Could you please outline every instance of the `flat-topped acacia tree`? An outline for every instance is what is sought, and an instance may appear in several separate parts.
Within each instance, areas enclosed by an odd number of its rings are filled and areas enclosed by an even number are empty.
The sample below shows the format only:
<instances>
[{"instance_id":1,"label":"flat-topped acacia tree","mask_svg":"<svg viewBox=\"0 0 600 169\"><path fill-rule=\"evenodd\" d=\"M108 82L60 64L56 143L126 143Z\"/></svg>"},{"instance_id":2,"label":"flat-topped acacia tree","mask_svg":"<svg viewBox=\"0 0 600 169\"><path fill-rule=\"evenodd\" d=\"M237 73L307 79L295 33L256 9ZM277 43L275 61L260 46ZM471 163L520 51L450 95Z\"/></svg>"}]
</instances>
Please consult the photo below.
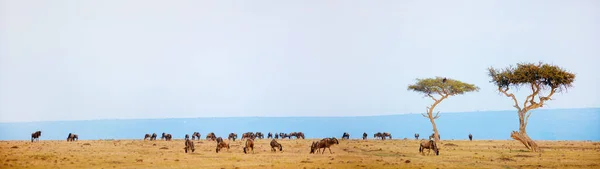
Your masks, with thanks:
<instances>
[{"instance_id":1,"label":"flat-topped acacia tree","mask_svg":"<svg viewBox=\"0 0 600 169\"><path fill-rule=\"evenodd\" d=\"M434 138L437 143L439 140L439 134L434 120L440 117L439 115L439 111L433 116L433 111L436 106L445 99L451 96L457 95L461 95L467 92L479 91L479 88L473 84L465 83L457 80L438 77L435 78L417 79L417 84L409 85L407 89L425 94L425 97L430 97L434 102L431 106L426 107L426 113L421 113L424 117L429 119L432 124L433 129L434 133Z\"/></svg>"},{"instance_id":2,"label":"flat-topped acacia tree","mask_svg":"<svg viewBox=\"0 0 600 169\"><path fill-rule=\"evenodd\" d=\"M498 86L498 91L502 93L507 97L511 98L514 102L514 107L518 110L519 124L519 131L512 131L511 136L512 138L521 142L530 150L536 152L540 151L540 149L536 143L527 135L526 128L529 118L531 114L530 110L536 109L542 107L546 101L551 100L551 97L557 92L561 92L572 86L575 78L575 75L557 66L541 63L538 64L526 63L517 64L517 67L509 66L508 68L500 69L489 68L489 75L492 79L491 82ZM525 99L521 107L514 94L509 92L510 88L517 88L524 86L531 89L531 93ZM547 95L543 95L543 91L548 91Z\"/></svg>"}]
</instances>

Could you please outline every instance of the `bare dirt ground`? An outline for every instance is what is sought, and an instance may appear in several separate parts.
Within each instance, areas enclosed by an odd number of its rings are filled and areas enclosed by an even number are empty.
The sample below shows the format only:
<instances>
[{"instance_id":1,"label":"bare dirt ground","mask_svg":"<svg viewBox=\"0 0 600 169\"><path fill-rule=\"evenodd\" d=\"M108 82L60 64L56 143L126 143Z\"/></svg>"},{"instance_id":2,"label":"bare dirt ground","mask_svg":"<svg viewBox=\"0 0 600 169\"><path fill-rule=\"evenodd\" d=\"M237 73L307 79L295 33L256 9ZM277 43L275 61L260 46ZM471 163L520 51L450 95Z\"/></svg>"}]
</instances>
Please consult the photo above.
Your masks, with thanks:
<instances>
[{"instance_id":1,"label":"bare dirt ground","mask_svg":"<svg viewBox=\"0 0 600 169\"><path fill-rule=\"evenodd\" d=\"M309 154L311 142L316 140L278 140L283 146L283 152L271 152L268 139L255 141L255 154L243 154L243 141L225 141L231 143L231 150L215 153L216 141L195 140L196 152L187 154L183 152L184 140L165 141L121 140L91 140L71 142L54 140L50 141L43 140L33 143L26 141L0 141L0 168L600 168L600 142L570 141L537 141L543 149L544 153L534 153L525 150L524 146L516 141L508 140L481 140L475 141L455 140L443 140L438 144L441 148L439 156L429 155L423 155L418 152L419 140L340 140L340 145L335 145L331 148L332 154L327 150L324 154Z\"/></svg>"}]
</instances>

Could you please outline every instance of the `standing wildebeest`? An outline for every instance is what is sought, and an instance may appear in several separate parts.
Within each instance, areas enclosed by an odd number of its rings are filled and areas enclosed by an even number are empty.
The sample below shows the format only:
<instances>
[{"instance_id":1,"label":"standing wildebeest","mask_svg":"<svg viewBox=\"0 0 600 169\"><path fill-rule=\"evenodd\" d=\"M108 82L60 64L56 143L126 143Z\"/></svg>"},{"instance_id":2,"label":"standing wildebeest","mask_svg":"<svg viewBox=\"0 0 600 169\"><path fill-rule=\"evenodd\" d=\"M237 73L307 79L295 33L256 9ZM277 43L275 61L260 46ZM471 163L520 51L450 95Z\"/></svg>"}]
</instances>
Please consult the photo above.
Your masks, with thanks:
<instances>
[{"instance_id":1,"label":"standing wildebeest","mask_svg":"<svg viewBox=\"0 0 600 169\"><path fill-rule=\"evenodd\" d=\"M151 138L151 135L149 134L145 134L144 139L145 140L149 138L151 139L149 140L153 140Z\"/></svg>"},{"instance_id":2,"label":"standing wildebeest","mask_svg":"<svg viewBox=\"0 0 600 169\"><path fill-rule=\"evenodd\" d=\"M228 136L228 139L232 139L234 142L236 140L238 136L236 136L238 135L234 133L230 133Z\"/></svg>"},{"instance_id":3,"label":"standing wildebeest","mask_svg":"<svg viewBox=\"0 0 600 169\"><path fill-rule=\"evenodd\" d=\"M247 133L242 134L242 139L255 139L256 137L255 133L249 132L245 132Z\"/></svg>"},{"instance_id":4,"label":"standing wildebeest","mask_svg":"<svg viewBox=\"0 0 600 169\"><path fill-rule=\"evenodd\" d=\"M380 132L376 132L378 133L375 133L373 137L376 139L381 138L382 137L382 133Z\"/></svg>"},{"instance_id":5,"label":"standing wildebeest","mask_svg":"<svg viewBox=\"0 0 600 169\"><path fill-rule=\"evenodd\" d=\"M470 141L472 141L473 136L471 135L473 134L469 134L468 136Z\"/></svg>"},{"instance_id":6,"label":"standing wildebeest","mask_svg":"<svg viewBox=\"0 0 600 169\"><path fill-rule=\"evenodd\" d=\"M246 142L244 147L243 148L244 153L246 154L249 148L250 150L251 148L253 155L254 153L254 140L252 139L246 139Z\"/></svg>"},{"instance_id":7,"label":"standing wildebeest","mask_svg":"<svg viewBox=\"0 0 600 169\"><path fill-rule=\"evenodd\" d=\"M207 133L206 140L215 141L216 139L216 135L212 132L208 134Z\"/></svg>"},{"instance_id":8,"label":"standing wildebeest","mask_svg":"<svg viewBox=\"0 0 600 169\"><path fill-rule=\"evenodd\" d=\"M268 134L268 138L267 136L268 139L272 139L273 137L272 133L270 131Z\"/></svg>"},{"instance_id":9,"label":"standing wildebeest","mask_svg":"<svg viewBox=\"0 0 600 169\"><path fill-rule=\"evenodd\" d=\"M285 139L286 137L289 138L291 137L286 133L280 133L280 137L281 139Z\"/></svg>"},{"instance_id":10,"label":"standing wildebeest","mask_svg":"<svg viewBox=\"0 0 600 169\"><path fill-rule=\"evenodd\" d=\"M192 135L192 140L195 140L197 138L199 141L201 136L199 132L194 132Z\"/></svg>"},{"instance_id":11,"label":"standing wildebeest","mask_svg":"<svg viewBox=\"0 0 600 169\"><path fill-rule=\"evenodd\" d=\"M264 134L261 132L257 132L256 131L255 136L260 139L264 139Z\"/></svg>"},{"instance_id":12,"label":"standing wildebeest","mask_svg":"<svg viewBox=\"0 0 600 169\"><path fill-rule=\"evenodd\" d=\"M279 139L279 134L275 133L275 135L274 133L275 139Z\"/></svg>"},{"instance_id":13,"label":"standing wildebeest","mask_svg":"<svg viewBox=\"0 0 600 169\"><path fill-rule=\"evenodd\" d=\"M228 151L230 148L229 144L222 141L217 143L216 152L217 153L223 148L227 148Z\"/></svg>"},{"instance_id":14,"label":"standing wildebeest","mask_svg":"<svg viewBox=\"0 0 600 169\"><path fill-rule=\"evenodd\" d=\"M343 139L349 139L350 135L346 132L344 132L342 138Z\"/></svg>"},{"instance_id":15,"label":"standing wildebeest","mask_svg":"<svg viewBox=\"0 0 600 169\"><path fill-rule=\"evenodd\" d=\"M418 140L419 136L418 132L417 134L416 132L415 135L414 135L416 140Z\"/></svg>"},{"instance_id":16,"label":"standing wildebeest","mask_svg":"<svg viewBox=\"0 0 600 169\"><path fill-rule=\"evenodd\" d=\"M297 132L296 137L297 139L301 139L299 138L304 139L305 139L305 136L303 132Z\"/></svg>"},{"instance_id":17,"label":"standing wildebeest","mask_svg":"<svg viewBox=\"0 0 600 169\"><path fill-rule=\"evenodd\" d=\"M189 134L186 134L185 137L186 140L190 139L189 138Z\"/></svg>"},{"instance_id":18,"label":"standing wildebeest","mask_svg":"<svg viewBox=\"0 0 600 169\"><path fill-rule=\"evenodd\" d=\"M331 155L332 153L330 147L335 144L339 144L339 141L334 137L330 138L325 138L319 141L316 146L317 152L317 154L320 150L320 148L323 148L322 155L324 152L326 147L328 149L329 149Z\"/></svg>"},{"instance_id":19,"label":"standing wildebeest","mask_svg":"<svg viewBox=\"0 0 600 169\"><path fill-rule=\"evenodd\" d=\"M363 134L363 140L366 140L368 135L365 131Z\"/></svg>"},{"instance_id":20,"label":"standing wildebeest","mask_svg":"<svg viewBox=\"0 0 600 169\"><path fill-rule=\"evenodd\" d=\"M71 141L72 142L78 140L78 135L76 134L69 133L68 137L67 138L67 142Z\"/></svg>"},{"instance_id":21,"label":"standing wildebeest","mask_svg":"<svg viewBox=\"0 0 600 169\"><path fill-rule=\"evenodd\" d=\"M192 150L190 151L193 152L195 151L195 147L193 141L189 140L190 139L185 139L185 146L184 150L185 148L185 154L186 152L187 154L188 150Z\"/></svg>"},{"instance_id":22,"label":"standing wildebeest","mask_svg":"<svg viewBox=\"0 0 600 169\"><path fill-rule=\"evenodd\" d=\"M279 151L282 151L282 145L279 143L274 139L270 142L270 146L272 147L272 151L274 152L278 151L274 148L279 148Z\"/></svg>"},{"instance_id":23,"label":"standing wildebeest","mask_svg":"<svg viewBox=\"0 0 600 169\"><path fill-rule=\"evenodd\" d=\"M430 151L433 150L436 155L439 155L439 150L434 140L425 140L420 143L419 153L420 151L423 155L424 153L424 149L428 149L428 154L430 154Z\"/></svg>"},{"instance_id":24,"label":"standing wildebeest","mask_svg":"<svg viewBox=\"0 0 600 169\"><path fill-rule=\"evenodd\" d=\"M155 133L153 133L150 139L152 142L152 140L156 140L157 136L157 134Z\"/></svg>"},{"instance_id":25,"label":"standing wildebeest","mask_svg":"<svg viewBox=\"0 0 600 169\"><path fill-rule=\"evenodd\" d=\"M296 137L297 140L298 136L297 138L297 132L293 132L289 133L289 139L291 139L291 137Z\"/></svg>"},{"instance_id":26,"label":"standing wildebeest","mask_svg":"<svg viewBox=\"0 0 600 169\"><path fill-rule=\"evenodd\" d=\"M386 132L385 132L383 133L382 134L383 139L384 141L386 137L389 137L389 139L392 139L392 135L390 133Z\"/></svg>"},{"instance_id":27,"label":"standing wildebeest","mask_svg":"<svg viewBox=\"0 0 600 169\"><path fill-rule=\"evenodd\" d=\"M223 139L220 137L219 137L216 139L217 143L223 142Z\"/></svg>"},{"instance_id":28,"label":"standing wildebeest","mask_svg":"<svg viewBox=\"0 0 600 169\"><path fill-rule=\"evenodd\" d=\"M171 134L163 133L162 134L161 141L163 139L167 141L171 141L172 139L172 135Z\"/></svg>"},{"instance_id":29,"label":"standing wildebeest","mask_svg":"<svg viewBox=\"0 0 600 169\"><path fill-rule=\"evenodd\" d=\"M39 137L41 136L41 131L37 131L31 134L31 141L34 142L34 140L39 141Z\"/></svg>"}]
</instances>

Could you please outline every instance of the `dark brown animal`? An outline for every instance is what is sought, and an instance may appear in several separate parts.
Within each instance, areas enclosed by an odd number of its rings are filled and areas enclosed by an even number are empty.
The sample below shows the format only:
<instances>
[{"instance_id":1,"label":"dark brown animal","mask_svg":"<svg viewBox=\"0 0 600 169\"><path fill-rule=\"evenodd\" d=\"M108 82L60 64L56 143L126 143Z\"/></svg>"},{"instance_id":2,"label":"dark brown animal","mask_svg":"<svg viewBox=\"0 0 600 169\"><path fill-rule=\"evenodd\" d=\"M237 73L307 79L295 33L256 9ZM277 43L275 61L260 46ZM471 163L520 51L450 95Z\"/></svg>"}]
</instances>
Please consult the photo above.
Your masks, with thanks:
<instances>
[{"instance_id":1,"label":"dark brown animal","mask_svg":"<svg viewBox=\"0 0 600 169\"><path fill-rule=\"evenodd\" d=\"M242 139L255 139L256 137L255 133L249 132L242 134Z\"/></svg>"},{"instance_id":2,"label":"dark brown animal","mask_svg":"<svg viewBox=\"0 0 600 169\"><path fill-rule=\"evenodd\" d=\"M264 134L261 132L256 132L255 134L256 138L263 139L264 139Z\"/></svg>"},{"instance_id":3,"label":"dark brown animal","mask_svg":"<svg viewBox=\"0 0 600 169\"><path fill-rule=\"evenodd\" d=\"M237 138L238 137L237 134L233 133L230 133L228 137L228 139L235 141Z\"/></svg>"},{"instance_id":4,"label":"dark brown animal","mask_svg":"<svg viewBox=\"0 0 600 169\"><path fill-rule=\"evenodd\" d=\"M350 133L344 132L342 138L343 139L349 139L350 135L348 134Z\"/></svg>"},{"instance_id":5,"label":"dark brown animal","mask_svg":"<svg viewBox=\"0 0 600 169\"><path fill-rule=\"evenodd\" d=\"M305 139L305 136L303 132L297 132L296 137L298 139Z\"/></svg>"},{"instance_id":6,"label":"dark brown animal","mask_svg":"<svg viewBox=\"0 0 600 169\"><path fill-rule=\"evenodd\" d=\"M190 134L186 134L185 137L186 140L188 140L190 136L188 135Z\"/></svg>"},{"instance_id":7,"label":"dark brown animal","mask_svg":"<svg viewBox=\"0 0 600 169\"><path fill-rule=\"evenodd\" d=\"M193 152L195 151L195 147L193 141L189 139L185 139L185 153L189 153L188 152L190 149L192 153Z\"/></svg>"},{"instance_id":8,"label":"dark brown animal","mask_svg":"<svg viewBox=\"0 0 600 169\"><path fill-rule=\"evenodd\" d=\"M420 143L419 153L420 151L424 156L424 149L428 149L428 155L430 154L431 150L434 150L434 153L437 155L439 155L439 150L434 140L425 140Z\"/></svg>"},{"instance_id":9,"label":"dark brown animal","mask_svg":"<svg viewBox=\"0 0 600 169\"><path fill-rule=\"evenodd\" d=\"M212 132L208 134L207 133L206 140L212 141L215 141L216 139L216 135Z\"/></svg>"},{"instance_id":10,"label":"dark brown animal","mask_svg":"<svg viewBox=\"0 0 600 169\"><path fill-rule=\"evenodd\" d=\"M375 139L382 138L382 133L380 132L378 132L374 134L374 137Z\"/></svg>"},{"instance_id":11,"label":"dark brown animal","mask_svg":"<svg viewBox=\"0 0 600 169\"><path fill-rule=\"evenodd\" d=\"M332 153L330 147L335 144L339 144L339 141L334 137L332 138L327 138L323 139L318 142L316 148L317 146L317 153L319 152L322 147L323 149L321 153L323 154L326 148L329 149L331 155Z\"/></svg>"},{"instance_id":12,"label":"dark brown animal","mask_svg":"<svg viewBox=\"0 0 600 169\"><path fill-rule=\"evenodd\" d=\"M78 135L76 134L69 133L68 137L67 138L67 142L71 141L72 142L78 140Z\"/></svg>"},{"instance_id":13,"label":"dark brown animal","mask_svg":"<svg viewBox=\"0 0 600 169\"><path fill-rule=\"evenodd\" d=\"M419 136L418 132L417 134L416 132L415 135L414 135L416 140L418 140Z\"/></svg>"},{"instance_id":14,"label":"dark brown animal","mask_svg":"<svg viewBox=\"0 0 600 169\"><path fill-rule=\"evenodd\" d=\"M192 135L192 140L198 139L199 141L201 136L199 132L194 132Z\"/></svg>"},{"instance_id":15,"label":"dark brown animal","mask_svg":"<svg viewBox=\"0 0 600 169\"><path fill-rule=\"evenodd\" d=\"M279 134L275 133L274 135L275 139L279 139Z\"/></svg>"},{"instance_id":16,"label":"dark brown animal","mask_svg":"<svg viewBox=\"0 0 600 169\"><path fill-rule=\"evenodd\" d=\"M382 137L384 141L386 138L387 137L389 137L389 139L392 139L392 135L390 133L386 132L384 132L383 134L382 132Z\"/></svg>"},{"instance_id":17,"label":"dark brown animal","mask_svg":"<svg viewBox=\"0 0 600 169\"><path fill-rule=\"evenodd\" d=\"M243 150L245 154L250 150L247 149L251 149L253 154L254 154L254 140L252 139L246 139L245 147L243 147Z\"/></svg>"},{"instance_id":18,"label":"dark brown animal","mask_svg":"<svg viewBox=\"0 0 600 169\"><path fill-rule=\"evenodd\" d=\"M311 149L310 154L314 154L315 152L316 149L317 151L318 143L319 142L315 142L313 141L310 147Z\"/></svg>"},{"instance_id":19,"label":"dark brown animal","mask_svg":"<svg viewBox=\"0 0 600 169\"><path fill-rule=\"evenodd\" d=\"M272 147L272 151L275 152L277 151L276 148L279 148L279 151L282 151L282 145L279 143L274 139L270 142L270 146Z\"/></svg>"},{"instance_id":20,"label":"dark brown animal","mask_svg":"<svg viewBox=\"0 0 600 169\"><path fill-rule=\"evenodd\" d=\"M172 139L172 135L171 134L163 133L162 134L161 140L162 139L167 141L171 141Z\"/></svg>"},{"instance_id":21,"label":"dark brown animal","mask_svg":"<svg viewBox=\"0 0 600 169\"><path fill-rule=\"evenodd\" d=\"M270 132L269 132L267 137L268 139L272 139L273 138L273 134Z\"/></svg>"},{"instance_id":22,"label":"dark brown animal","mask_svg":"<svg viewBox=\"0 0 600 169\"><path fill-rule=\"evenodd\" d=\"M41 136L41 131L37 131L31 134L31 142L34 142L34 140L39 141L39 137Z\"/></svg>"},{"instance_id":23,"label":"dark brown animal","mask_svg":"<svg viewBox=\"0 0 600 169\"><path fill-rule=\"evenodd\" d=\"M228 152L230 148L229 144L222 141L217 143L216 152L217 154L220 150L221 151L222 148L227 148L227 150Z\"/></svg>"},{"instance_id":24,"label":"dark brown animal","mask_svg":"<svg viewBox=\"0 0 600 169\"><path fill-rule=\"evenodd\" d=\"M366 140L368 135L367 134L365 131L363 134L363 140Z\"/></svg>"},{"instance_id":25,"label":"dark brown animal","mask_svg":"<svg viewBox=\"0 0 600 169\"><path fill-rule=\"evenodd\" d=\"M469 134L468 136L470 141L472 141L473 136L471 135L473 134Z\"/></svg>"},{"instance_id":26,"label":"dark brown animal","mask_svg":"<svg viewBox=\"0 0 600 169\"><path fill-rule=\"evenodd\" d=\"M151 141L151 135L149 134L145 134L144 139L145 140L150 138Z\"/></svg>"},{"instance_id":27,"label":"dark brown animal","mask_svg":"<svg viewBox=\"0 0 600 169\"><path fill-rule=\"evenodd\" d=\"M223 141L222 137L218 137L216 140L217 143L223 142Z\"/></svg>"},{"instance_id":28,"label":"dark brown animal","mask_svg":"<svg viewBox=\"0 0 600 169\"><path fill-rule=\"evenodd\" d=\"M157 136L157 134L155 133L153 133L150 139L151 141L156 140Z\"/></svg>"}]
</instances>

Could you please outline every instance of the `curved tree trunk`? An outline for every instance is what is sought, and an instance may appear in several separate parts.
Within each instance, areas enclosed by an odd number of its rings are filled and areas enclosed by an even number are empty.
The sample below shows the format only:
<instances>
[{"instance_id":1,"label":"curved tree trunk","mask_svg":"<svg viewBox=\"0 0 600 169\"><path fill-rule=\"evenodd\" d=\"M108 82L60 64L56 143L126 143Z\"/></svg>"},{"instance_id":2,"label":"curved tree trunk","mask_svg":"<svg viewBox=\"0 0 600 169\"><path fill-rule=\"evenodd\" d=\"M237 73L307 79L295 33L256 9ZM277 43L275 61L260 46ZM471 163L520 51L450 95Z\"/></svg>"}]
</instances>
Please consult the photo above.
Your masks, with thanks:
<instances>
[{"instance_id":1,"label":"curved tree trunk","mask_svg":"<svg viewBox=\"0 0 600 169\"><path fill-rule=\"evenodd\" d=\"M541 150L537 144L527 135L526 130L526 125L524 121L524 116L526 112L519 112L520 122L520 124L519 131L512 131L511 136L514 139L521 142L522 143L530 150L534 152L540 152Z\"/></svg>"},{"instance_id":2,"label":"curved tree trunk","mask_svg":"<svg viewBox=\"0 0 600 169\"><path fill-rule=\"evenodd\" d=\"M439 141L439 134L435 123L433 118L431 118L430 121L431 121L434 133L434 140L437 144Z\"/></svg>"}]
</instances>

